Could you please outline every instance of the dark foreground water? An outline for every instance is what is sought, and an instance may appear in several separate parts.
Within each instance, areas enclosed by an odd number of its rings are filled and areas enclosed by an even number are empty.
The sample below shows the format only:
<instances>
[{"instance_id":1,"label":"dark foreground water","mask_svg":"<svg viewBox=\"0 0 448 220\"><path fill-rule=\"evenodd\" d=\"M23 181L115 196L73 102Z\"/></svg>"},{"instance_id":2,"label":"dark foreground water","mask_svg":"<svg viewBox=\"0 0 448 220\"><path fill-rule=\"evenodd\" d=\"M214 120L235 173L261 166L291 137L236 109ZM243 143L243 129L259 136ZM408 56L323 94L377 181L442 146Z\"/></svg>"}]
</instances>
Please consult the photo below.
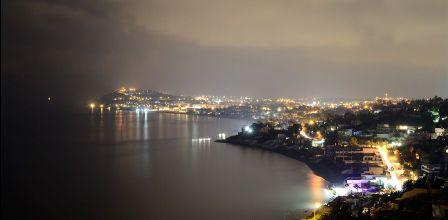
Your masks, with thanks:
<instances>
[{"instance_id":1,"label":"dark foreground water","mask_svg":"<svg viewBox=\"0 0 448 220\"><path fill-rule=\"evenodd\" d=\"M83 114L51 115L36 115L16 119L21 122L15 126L7 127L7 148L2 150L2 195L2 216L7 218L50 219L288 219L296 217L305 210L312 212L311 204L324 201L325 181L316 175L303 163L275 153L218 143L192 141L196 138L217 138L219 133L233 134L247 122L240 120L212 118L173 114L121 112L113 113L87 112Z\"/></svg>"}]
</instances>

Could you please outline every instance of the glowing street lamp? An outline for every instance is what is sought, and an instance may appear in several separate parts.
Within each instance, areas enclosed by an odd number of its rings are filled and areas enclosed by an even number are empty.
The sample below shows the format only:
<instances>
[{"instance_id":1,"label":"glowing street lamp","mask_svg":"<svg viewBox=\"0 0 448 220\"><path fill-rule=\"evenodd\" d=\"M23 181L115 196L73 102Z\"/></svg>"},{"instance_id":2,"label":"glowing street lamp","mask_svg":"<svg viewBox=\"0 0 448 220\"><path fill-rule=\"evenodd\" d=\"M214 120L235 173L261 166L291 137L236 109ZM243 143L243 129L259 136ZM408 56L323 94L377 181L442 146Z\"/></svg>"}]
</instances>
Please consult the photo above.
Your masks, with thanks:
<instances>
[{"instance_id":1,"label":"glowing street lamp","mask_svg":"<svg viewBox=\"0 0 448 220\"><path fill-rule=\"evenodd\" d=\"M322 204L318 202L316 202L313 206L313 219L315 219L315 213L316 209L318 209L321 205L322 207Z\"/></svg>"},{"instance_id":2,"label":"glowing street lamp","mask_svg":"<svg viewBox=\"0 0 448 220\"><path fill-rule=\"evenodd\" d=\"M251 134L253 132L253 128L252 130L251 126L248 125L244 127L244 131L247 133Z\"/></svg>"}]
</instances>

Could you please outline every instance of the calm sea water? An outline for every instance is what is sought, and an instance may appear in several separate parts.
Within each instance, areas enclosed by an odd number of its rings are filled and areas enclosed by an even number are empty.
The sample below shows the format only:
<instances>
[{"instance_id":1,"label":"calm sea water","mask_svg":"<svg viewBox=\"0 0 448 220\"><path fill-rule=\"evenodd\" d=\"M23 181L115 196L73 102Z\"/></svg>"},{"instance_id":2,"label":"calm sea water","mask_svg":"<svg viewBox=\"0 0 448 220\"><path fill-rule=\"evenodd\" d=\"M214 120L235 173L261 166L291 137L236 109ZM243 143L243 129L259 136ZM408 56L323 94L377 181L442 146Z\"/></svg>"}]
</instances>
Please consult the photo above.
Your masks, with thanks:
<instances>
[{"instance_id":1,"label":"calm sea water","mask_svg":"<svg viewBox=\"0 0 448 220\"><path fill-rule=\"evenodd\" d=\"M303 163L278 154L261 150L211 142L199 142L191 140L197 138L218 138L218 133L234 134L248 121L172 114L122 112L112 113L98 111L91 113L36 117L40 119L23 119L26 126L17 126L9 130L9 147L6 152L5 171L6 184L2 184L2 191L7 193L6 201L7 217L14 217L58 219L295 219L305 210L312 212L311 204L324 201L325 181L316 175Z\"/></svg>"}]
</instances>

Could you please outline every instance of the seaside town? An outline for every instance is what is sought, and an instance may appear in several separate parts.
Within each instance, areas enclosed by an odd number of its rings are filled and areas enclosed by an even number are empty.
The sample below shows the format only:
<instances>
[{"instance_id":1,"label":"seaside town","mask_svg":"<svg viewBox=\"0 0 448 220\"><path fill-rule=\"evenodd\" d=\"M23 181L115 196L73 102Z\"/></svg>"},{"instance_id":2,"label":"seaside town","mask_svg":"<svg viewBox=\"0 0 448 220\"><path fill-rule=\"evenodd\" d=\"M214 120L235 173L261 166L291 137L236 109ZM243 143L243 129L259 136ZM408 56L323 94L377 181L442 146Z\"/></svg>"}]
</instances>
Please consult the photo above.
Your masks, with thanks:
<instances>
[{"instance_id":1,"label":"seaside town","mask_svg":"<svg viewBox=\"0 0 448 220\"><path fill-rule=\"evenodd\" d=\"M333 199L325 204L315 204L314 211L308 218L313 219L379 219L400 218L443 219L448 212L448 100L439 97L415 100L385 96L372 99L321 99L317 98L301 99L278 98L274 99L259 99L247 97L205 96L192 97L131 88L121 88L90 104L91 109L112 110L129 110L139 112L165 112L247 119L254 122L243 127L237 135L228 137L224 134L219 134L217 141L248 147L258 148L279 153L306 163L316 174L324 178L330 183L326 192Z\"/></svg>"}]
</instances>

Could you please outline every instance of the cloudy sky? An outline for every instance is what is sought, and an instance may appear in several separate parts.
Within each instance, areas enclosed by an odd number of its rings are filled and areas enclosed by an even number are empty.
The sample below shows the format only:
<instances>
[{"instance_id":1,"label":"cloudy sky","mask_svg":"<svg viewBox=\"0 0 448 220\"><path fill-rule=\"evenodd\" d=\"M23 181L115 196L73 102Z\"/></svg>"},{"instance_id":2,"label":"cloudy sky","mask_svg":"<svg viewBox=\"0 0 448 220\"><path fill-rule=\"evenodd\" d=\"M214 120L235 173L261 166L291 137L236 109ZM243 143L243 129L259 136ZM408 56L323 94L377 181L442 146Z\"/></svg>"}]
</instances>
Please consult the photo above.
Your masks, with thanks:
<instances>
[{"instance_id":1,"label":"cloudy sky","mask_svg":"<svg viewBox=\"0 0 448 220\"><path fill-rule=\"evenodd\" d=\"M2 19L2 44L6 43L6 59L2 57L2 74L36 90L36 94L70 97L79 100L100 95L121 86L141 87L188 95L203 94L244 95L262 97L306 97L310 96L327 97L372 97L382 95L386 92L394 96L419 97L448 96L448 1L422 1L418 0L372 1L341 0L335 1L269 0L190 0L68 1L30 1L14 0L2 4L2 17L6 11L6 19Z\"/></svg>"}]
</instances>

